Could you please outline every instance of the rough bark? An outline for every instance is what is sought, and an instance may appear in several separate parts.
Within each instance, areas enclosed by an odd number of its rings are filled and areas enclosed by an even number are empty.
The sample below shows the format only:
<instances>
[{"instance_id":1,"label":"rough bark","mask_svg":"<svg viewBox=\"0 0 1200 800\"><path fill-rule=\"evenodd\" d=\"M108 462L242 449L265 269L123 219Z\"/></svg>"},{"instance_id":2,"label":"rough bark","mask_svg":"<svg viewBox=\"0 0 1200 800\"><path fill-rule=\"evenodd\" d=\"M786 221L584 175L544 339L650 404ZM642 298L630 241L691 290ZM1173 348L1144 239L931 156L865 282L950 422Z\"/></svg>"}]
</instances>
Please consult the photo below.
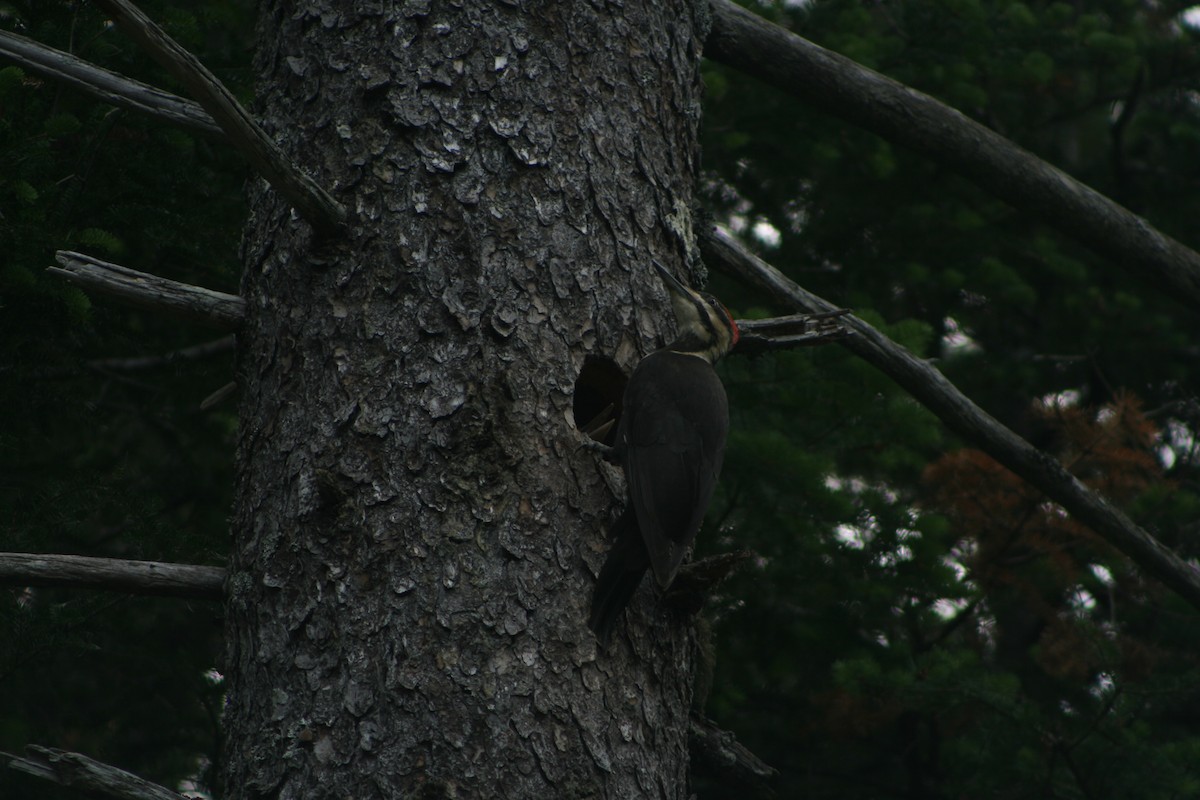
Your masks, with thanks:
<instances>
[{"instance_id":1,"label":"rough bark","mask_svg":"<svg viewBox=\"0 0 1200 800\"><path fill-rule=\"evenodd\" d=\"M607 5L381 4L328 0L300 4L264 2L260 27L261 119L289 153L339 195L358 220L342 239L318 241L268 188L254 186L245 249L246 330L240 337L241 430L228 608L226 797L686 797L692 637L685 618L657 603L648 584L640 590L609 651L600 651L586 626L587 600L606 545L604 530L619 499L608 468L582 449L571 418L573 387L586 355L612 357L625 368L665 339L672 322L649 258L679 266L694 246L689 215L697 158L699 40L689 3Z\"/></svg>"}]
</instances>

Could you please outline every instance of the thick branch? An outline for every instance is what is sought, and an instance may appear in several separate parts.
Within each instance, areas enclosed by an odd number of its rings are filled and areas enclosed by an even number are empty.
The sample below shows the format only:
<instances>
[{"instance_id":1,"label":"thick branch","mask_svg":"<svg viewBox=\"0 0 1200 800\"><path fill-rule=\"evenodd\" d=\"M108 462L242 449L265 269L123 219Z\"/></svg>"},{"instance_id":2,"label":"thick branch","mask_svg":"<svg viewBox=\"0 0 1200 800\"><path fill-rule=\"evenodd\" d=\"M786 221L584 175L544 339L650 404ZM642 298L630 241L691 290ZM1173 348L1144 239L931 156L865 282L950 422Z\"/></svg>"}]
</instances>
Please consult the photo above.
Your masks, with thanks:
<instances>
[{"instance_id":1,"label":"thick branch","mask_svg":"<svg viewBox=\"0 0 1200 800\"><path fill-rule=\"evenodd\" d=\"M120 298L135 305L161 311L165 311L230 331L239 326L245 314L245 301L237 296L185 284L134 270L71 251L58 251L55 258L62 267L49 267L48 271L89 289Z\"/></svg>"},{"instance_id":2,"label":"thick branch","mask_svg":"<svg viewBox=\"0 0 1200 800\"><path fill-rule=\"evenodd\" d=\"M53 80L62 82L112 105L142 113L175 125L212 136L223 137L224 133L211 117L195 103L88 63L72 55L46 46L11 32L0 30L0 55L14 61L19 65Z\"/></svg>"},{"instance_id":3,"label":"thick branch","mask_svg":"<svg viewBox=\"0 0 1200 800\"><path fill-rule=\"evenodd\" d=\"M14 553L0 553L0 584L22 586L49 586L108 590L139 594L146 594L222 601L225 569L218 567L65 555Z\"/></svg>"},{"instance_id":4,"label":"thick branch","mask_svg":"<svg viewBox=\"0 0 1200 800\"><path fill-rule=\"evenodd\" d=\"M347 219L346 209L314 181L299 171L218 79L189 52L180 46L128 0L95 0L96 4L110 14L123 30L184 86L225 132L231 142L270 183L299 210L300 214L316 228L327 234L336 231Z\"/></svg>"},{"instance_id":5,"label":"thick branch","mask_svg":"<svg viewBox=\"0 0 1200 800\"><path fill-rule=\"evenodd\" d=\"M26 748L27 755L23 757L0 752L0 761L13 769L59 784L127 800L183 800L184 796L125 771L97 761L77 753L31 745Z\"/></svg>"},{"instance_id":6,"label":"thick branch","mask_svg":"<svg viewBox=\"0 0 1200 800\"><path fill-rule=\"evenodd\" d=\"M726 0L711 0L713 26L705 46L705 55L762 80L801 99L960 172L1019 209L1037 215L1086 246L1132 272L1149 271L1172 295L1200 309L1200 254L1157 231L1143 219L980 124L932 98L822 48Z\"/></svg>"},{"instance_id":7,"label":"thick branch","mask_svg":"<svg viewBox=\"0 0 1200 800\"><path fill-rule=\"evenodd\" d=\"M1041 491L1146 571L1200 609L1200 573L1147 533L1103 497L1091 491L1054 458L1038 450L983 411L946 379L941 373L854 315L842 316L841 323L855 334L843 340L842 345L879 369L937 415L952 430ZM781 301L811 314L835 310L835 306L803 289L774 268L756 257L724 231L712 231L700 241L705 258L765 289Z\"/></svg>"}]
</instances>

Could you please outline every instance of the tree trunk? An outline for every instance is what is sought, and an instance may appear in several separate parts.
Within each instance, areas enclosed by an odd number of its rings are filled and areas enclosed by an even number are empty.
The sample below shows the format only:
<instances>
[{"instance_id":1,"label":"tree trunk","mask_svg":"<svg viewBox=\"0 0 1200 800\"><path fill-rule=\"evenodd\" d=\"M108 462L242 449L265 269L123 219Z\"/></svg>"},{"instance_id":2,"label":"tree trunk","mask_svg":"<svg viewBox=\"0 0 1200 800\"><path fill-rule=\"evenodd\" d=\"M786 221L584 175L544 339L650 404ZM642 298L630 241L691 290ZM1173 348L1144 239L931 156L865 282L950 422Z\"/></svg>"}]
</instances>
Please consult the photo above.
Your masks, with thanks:
<instances>
[{"instance_id":1,"label":"tree trunk","mask_svg":"<svg viewBox=\"0 0 1200 800\"><path fill-rule=\"evenodd\" d=\"M345 236L322 240L261 183L251 188L253 213L245 239L247 326L241 338L239 476L229 588L225 797L686 797L692 635L687 621L659 606L647 582L609 650L601 652L585 623L591 590L607 544L604 530L622 499L573 426L573 388L587 355L611 357L626 370L670 333L671 317L649 259L680 265L694 253L690 214L698 154L700 40L691 3L607 5L401 2L372 4L318 0L303 4L264 2L259 35L260 117L272 135L348 208L354 217Z\"/></svg>"}]
</instances>

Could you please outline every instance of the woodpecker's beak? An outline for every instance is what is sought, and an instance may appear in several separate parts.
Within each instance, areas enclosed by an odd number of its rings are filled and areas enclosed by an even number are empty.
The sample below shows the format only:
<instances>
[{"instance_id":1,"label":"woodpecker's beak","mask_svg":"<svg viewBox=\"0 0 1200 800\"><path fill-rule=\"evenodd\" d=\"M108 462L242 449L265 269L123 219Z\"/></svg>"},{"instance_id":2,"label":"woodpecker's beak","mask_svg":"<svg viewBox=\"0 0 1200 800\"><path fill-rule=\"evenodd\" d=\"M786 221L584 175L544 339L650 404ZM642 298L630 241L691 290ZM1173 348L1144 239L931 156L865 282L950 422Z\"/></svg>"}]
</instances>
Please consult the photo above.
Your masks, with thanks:
<instances>
[{"instance_id":1,"label":"woodpecker's beak","mask_svg":"<svg viewBox=\"0 0 1200 800\"><path fill-rule=\"evenodd\" d=\"M652 264L671 294L684 298L692 297L693 292L672 275L658 260L652 260Z\"/></svg>"},{"instance_id":2,"label":"woodpecker's beak","mask_svg":"<svg viewBox=\"0 0 1200 800\"><path fill-rule=\"evenodd\" d=\"M739 335L736 325L727 309L712 296L695 291L678 280L657 260L651 261L667 289L678 328L678 338L671 346L674 351L697 355L712 363L731 350L737 342Z\"/></svg>"},{"instance_id":3,"label":"woodpecker's beak","mask_svg":"<svg viewBox=\"0 0 1200 800\"><path fill-rule=\"evenodd\" d=\"M681 331L686 330L700 330L701 320L705 313L702 309L704 304L703 298L696 292L689 288L676 278L660 263L656 260L651 261L668 291L668 296L678 327Z\"/></svg>"}]
</instances>

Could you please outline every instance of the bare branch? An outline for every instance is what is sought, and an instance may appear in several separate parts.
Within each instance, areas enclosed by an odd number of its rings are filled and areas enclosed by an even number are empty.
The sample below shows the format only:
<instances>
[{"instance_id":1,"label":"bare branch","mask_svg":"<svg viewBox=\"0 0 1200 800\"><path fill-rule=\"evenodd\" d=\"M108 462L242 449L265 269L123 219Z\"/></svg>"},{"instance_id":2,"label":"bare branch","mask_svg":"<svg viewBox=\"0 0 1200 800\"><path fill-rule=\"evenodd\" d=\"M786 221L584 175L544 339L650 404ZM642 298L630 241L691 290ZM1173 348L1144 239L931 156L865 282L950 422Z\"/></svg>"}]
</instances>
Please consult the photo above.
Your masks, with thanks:
<instances>
[{"instance_id":1,"label":"bare branch","mask_svg":"<svg viewBox=\"0 0 1200 800\"><path fill-rule=\"evenodd\" d=\"M119 357L91 359L80 366L47 368L34 373L38 378L49 379L64 378L79 375L83 368L104 372L117 372L121 373L145 371L170 366L181 362L198 360L231 352L236 348L236 335L231 334L215 340L169 352L161 355L149 356Z\"/></svg>"},{"instance_id":2,"label":"bare branch","mask_svg":"<svg viewBox=\"0 0 1200 800\"><path fill-rule=\"evenodd\" d=\"M207 411L211 409L233 395L237 388L237 382L228 382L210 394L201 401L199 408L202 411Z\"/></svg>"},{"instance_id":3,"label":"bare branch","mask_svg":"<svg viewBox=\"0 0 1200 800\"><path fill-rule=\"evenodd\" d=\"M184 86L225 132L230 141L271 184L298 209L302 216L323 233L333 233L347 221L347 210L314 181L302 173L283 153L220 81L189 52L178 44L135 6L125 0L95 0L121 27L131 37Z\"/></svg>"},{"instance_id":4,"label":"bare branch","mask_svg":"<svg viewBox=\"0 0 1200 800\"><path fill-rule=\"evenodd\" d=\"M58 251L55 258L62 267L49 267L48 271L89 289L120 298L135 305L161 311L166 311L220 328L230 330L239 326L245 314L245 302L241 297L185 284L134 270L71 251Z\"/></svg>"},{"instance_id":5,"label":"bare branch","mask_svg":"<svg viewBox=\"0 0 1200 800\"><path fill-rule=\"evenodd\" d=\"M801 99L960 172L1019 209L1032 213L1121 267L1135 273L1147 271L1174 296L1200 309L1200 255L1156 230L1143 219L984 126L936 100L818 46L726 0L711 0L714 24L705 45L705 55L740 70Z\"/></svg>"},{"instance_id":6,"label":"bare branch","mask_svg":"<svg viewBox=\"0 0 1200 800\"><path fill-rule=\"evenodd\" d=\"M0 761L13 769L62 785L99 793L124 800L183 800L184 796L125 771L94 760L80 754L56 749L31 745L26 748L27 755L23 757L0 752Z\"/></svg>"},{"instance_id":7,"label":"bare branch","mask_svg":"<svg viewBox=\"0 0 1200 800\"><path fill-rule=\"evenodd\" d=\"M61 82L112 105L142 113L171 124L212 136L224 138L224 133L212 118L196 103L91 64L72 55L49 47L11 32L0 30L0 55L27 69L53 80Z\"/></svg>"},{"instance_id":8,"label":"bare branch","mask_svg":"<svg viewBox=\"0 0 1200 800\"><path fill-rule=\"evenodd\" d=\"M772 350L822 345L843 339L853 333L840 324L839 319L850 313L848 309L840 309L832 312L819 314L798 314L758 320L736 320L740 335L736 350L739 355L752 356Z\"/></svg>"},{"instance_id":9,"label":"bare branch","mask_svg":"<svg viewBox=\"0 0 1200 800\"><path fill-rule=\"evenodd\" d=\"M89 368L123 372L132 372L149 370L172 365L182 361L198 360L231 352L236 348L236 336L231 334L209 342L180 349L158 356L94 359L86 363Z\"/></svg>"},{"instance_id":10,"label":"bare branch","mask_svg":"<svg viewBox=\"0 0 1200 800\"><path fill-rule=\"evenodd\" d=\"M1042 492L1140 566L1145 571L1200 609L1200 572L1146 532L1103 497L1090 490L1049 454L1043 453L984 412L935 369L856 316L846 315L840 321L856 335L843 339L842 345L883 372L939 417L951 429ZM700 240L705 259L766 289L780 301L813 314L836 310L833 305L801 288L776 269L756 257L724 231L714 230Z\"/></svg>"},{"instance_id":11,"label":"bare branch","mask_svg":"<svg viewBox=\"0 0 1200 800\"><path fill-rule=\"evenodd\" d=\"M768 765L739 743L730 732L721 729L712 721L694 713L690 716L689 749L707 766L727 780L743 786L767 783L778 775L778 770Z\"/></svg>"},{"instance_id":12,"label":"bare branch","mask_svg":"<svg viewBox=\"0 0 1200 800\"><path fill-rule=\"evenodd\" d=\"M209 600L222 600L226 570L219 567L52 554L0 553L0 584L20 586L48 586L107 590L131 593L181 597Z\"/></svg>"}]
</instances>

